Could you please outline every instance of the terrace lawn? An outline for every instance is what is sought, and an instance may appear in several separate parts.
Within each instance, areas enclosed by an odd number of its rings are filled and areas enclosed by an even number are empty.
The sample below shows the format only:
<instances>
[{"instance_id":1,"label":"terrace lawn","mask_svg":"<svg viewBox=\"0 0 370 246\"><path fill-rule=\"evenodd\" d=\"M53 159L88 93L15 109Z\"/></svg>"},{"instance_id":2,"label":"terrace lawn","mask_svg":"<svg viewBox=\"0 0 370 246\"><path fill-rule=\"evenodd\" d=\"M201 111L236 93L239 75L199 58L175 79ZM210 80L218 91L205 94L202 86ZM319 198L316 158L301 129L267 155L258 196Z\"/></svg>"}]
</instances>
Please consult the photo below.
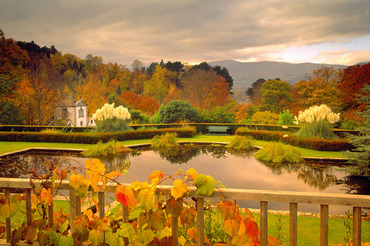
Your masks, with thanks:
<instances>
[{"instance_id":1,"label":"terrace lawn","mask_svg":"<svg viewBox=\"0 0 370 246\"><path fill-rule=\"evenodd\" d=\"M0 142L0 154L2 154L27 148L36 147L52 148L75 149L85 149L90 145L88 144L62 143L54 143L32 142ZM179 142L229 142L233 136L217 136L201 135L197 135L192 138L179 138ZM302 156L309 157L324 157L341 158L345 158L344 152L326 151L320 151L312 150L308 149L298 148L301 152ZM151 143L151 139L144 139L140 140L122 141L122 143L126 145L145 144ZM256 140L255 143L256 146L264 146L269 141L264 141Z\"/></svg>"}]
</instances>

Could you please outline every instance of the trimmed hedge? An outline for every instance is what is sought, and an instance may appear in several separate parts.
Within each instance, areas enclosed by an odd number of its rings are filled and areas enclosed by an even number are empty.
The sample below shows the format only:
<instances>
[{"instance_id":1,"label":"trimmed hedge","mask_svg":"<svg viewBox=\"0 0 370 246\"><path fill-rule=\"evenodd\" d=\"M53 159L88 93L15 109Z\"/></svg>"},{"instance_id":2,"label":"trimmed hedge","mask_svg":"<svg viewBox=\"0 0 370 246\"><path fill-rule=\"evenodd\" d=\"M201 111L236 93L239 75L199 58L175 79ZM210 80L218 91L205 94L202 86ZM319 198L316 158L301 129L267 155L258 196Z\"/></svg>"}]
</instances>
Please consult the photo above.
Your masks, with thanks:
<instances>
[{"instance_id":1,"label":"trimmed hedge","mask_svg":"<svg viewBox=\"0 0 370 246\"><path fill-rule=\"evenodd\" d=\"M173 134L173 132L177 133L179 137L194 137L196 134L196 130L193 126L188 128L177 128L159 129L124 131L120 132L100 133L54 133L32 132L0 132L0 141L11 141L34 142L49 142L72 143L77 143L94 144L100 141L107 142L113 139L120 141L142 139L150 139L157 135L162 135L168 132Z\"/></svg>"},{"instance_id":2,"label":"trimmed hedge","mask_svg":"<svg viewBox=\"0 0 370 246\"><path fill-rule=\"evenodd\" d=\"M340 151L354 149L354 146L346 139L331 140L327 140L322 138L312 137L299 137L293 136L291 132L276 131L254 130L250 130L244 127L238 129L235 134L243 136L250 136L257 140L274 141L280 141L284 143L299 147L304 148L322 151Z\"/></svg>"},{"instance_id":3,"label":"trimmed hedge","mask_svg":"<svg viewBox=\"0 0 370 246\"><path fill-rule=\"evenodd\" d=\"M247 127L253 130L281 131L281 130L292 132L294 132L300 129L300 126L290 126L289 125L287 129L283 129L281 125L250 124L228 123L189 123L190 126L196 127L198 132L204 134L208 133L207 127L213 125L228 126L230 129L228 133L234 135L236 131L239 127ZM57 126L38 126L16 125L0 125L0 132L39 132L46 129L52 129L61 130L67 132L88 132L95 128L93 127L79 127ZM158 129L177 128L184 126L180 123L172 123L168 124L146 124L130 125L133 129L137 129L141 127L154 127ZM334 133L340 137L345 137L348 135L360 135L359 131L353 130L337 129L333 129Z\"/></svg>"}]
</instances>

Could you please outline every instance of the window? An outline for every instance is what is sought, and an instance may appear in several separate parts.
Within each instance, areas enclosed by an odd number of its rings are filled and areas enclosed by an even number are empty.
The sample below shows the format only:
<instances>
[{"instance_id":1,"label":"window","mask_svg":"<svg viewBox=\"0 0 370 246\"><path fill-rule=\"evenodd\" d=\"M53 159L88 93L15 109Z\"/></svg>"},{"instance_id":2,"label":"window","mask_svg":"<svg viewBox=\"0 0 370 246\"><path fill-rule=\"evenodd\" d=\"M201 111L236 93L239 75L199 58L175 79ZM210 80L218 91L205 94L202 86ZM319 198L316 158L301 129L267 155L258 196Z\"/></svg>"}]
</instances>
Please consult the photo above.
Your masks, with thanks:
<instances>
[{"instance_id":1,"label":"window","mask_svg":"<svg viewBox=\"0 0 370 246\"><path fill-rule=\"evenodd\" d=\"M68 119L68 109L66 108L62 108L62 118L64 119Z\"/></svg>"},{"instance_id":2,"label":"window","mask_svg":"<svg viewBox=\"0 0 370 246\"><path fill-rule=\"evenodd\" d=\"M83 118L84 116L84 111L81 107L79 110L79 118Z\"/></svg>"},{"instance_id":3,"label":"window","mask_svg":"<svg viewBox=\"0 0 370 246\"><path fill-rule=\"evenodd\" d=\"M83 121L80 121L80 126L83 126Z\"/></svg>"}]
</instances>

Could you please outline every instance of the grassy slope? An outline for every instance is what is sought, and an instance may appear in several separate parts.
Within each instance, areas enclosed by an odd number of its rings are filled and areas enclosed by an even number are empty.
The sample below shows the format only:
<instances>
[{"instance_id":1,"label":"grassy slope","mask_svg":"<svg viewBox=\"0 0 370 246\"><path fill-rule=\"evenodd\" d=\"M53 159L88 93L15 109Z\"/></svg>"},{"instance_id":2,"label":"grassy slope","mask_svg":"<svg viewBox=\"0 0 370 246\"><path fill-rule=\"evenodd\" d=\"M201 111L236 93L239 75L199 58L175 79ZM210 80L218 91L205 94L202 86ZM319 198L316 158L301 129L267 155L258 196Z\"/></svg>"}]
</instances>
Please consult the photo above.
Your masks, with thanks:
<instances>
[{"instance_id":1,"label":"grassy slope","mask_svg":"<svg viewBox=\"0 0 370 246\"><path fill-rule=\"evenodd\" d=\"M32 147L60 148L75 149L85 149L90 145L86 144L81 144L59 143L51 143L29 142L0 142L0 154L14 151ZM343 158L345 157L342 152L326 151L317 151L308 149L298 148L301 152L302 156L313 157L328 157ZM214 136L202 135L198 135L192 138L180 138L179 141L202 142L202 141L211 142L229 142L233 136ZM149 139L140 140L124 141L123 140L123 144L128 145L141 144L145 143L149 143L152 141ZM269 142L256 140L255 145L259 146L263 146Z\"/></svg>"}]
</instances>

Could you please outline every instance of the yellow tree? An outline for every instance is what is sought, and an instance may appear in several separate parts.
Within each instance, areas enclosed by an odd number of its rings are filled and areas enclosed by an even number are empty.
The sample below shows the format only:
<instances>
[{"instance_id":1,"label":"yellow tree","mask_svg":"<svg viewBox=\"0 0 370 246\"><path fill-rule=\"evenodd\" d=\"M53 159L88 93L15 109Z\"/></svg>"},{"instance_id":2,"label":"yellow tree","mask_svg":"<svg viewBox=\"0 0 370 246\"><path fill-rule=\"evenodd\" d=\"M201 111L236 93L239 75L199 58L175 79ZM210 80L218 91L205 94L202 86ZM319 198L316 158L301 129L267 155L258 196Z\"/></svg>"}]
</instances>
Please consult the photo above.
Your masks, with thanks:
<instances>
[{"instance_id":1,"label":"yellow tree","mask_svg":"<svg viewBox=\"0 0 370 246\"><path fill-rule=\"evenodd\" d=\"M91 115L96 112L95 111L103 106L106 101L105 95L106 91L106 89L102 82L94 76L93 75L89 75L86 79L84 79L82 85L78 86L76 90L80 98L87 103L87 115Z\"/></svg>"},{"instance_id":2,"label":"yellow tree","mask_svg":"<svg viewBox=\"0 0 370 246\"><path fill-rule=\"evenodd\" d=\"M151 79L145 82L144 87L144 94L156 100L161 104L168 93L168 92L170 88L170 78L169 80L170 72L165 68L160 67L162 66L157 65Z\"/></svg>"},{"instance_id":3,"label":"yellow tree","mask_svg":"<svg viewBox=\"0 0 370 246\"><path fill-rule=\"evenodd\" d=\"M324 104L329 106L330 108L338 110L341 106L340 95L340 91L337 87L337 84L341 77L342 70L336 70L332 67L326 67L324 66L319 69L314 70L312 76L306 76L308 80L303 80L296 84L293 88L292 92L295 97L296 103L300 104L302 108L307 108L311 106L319 105Z\"/></svg>"}]
</instances>

